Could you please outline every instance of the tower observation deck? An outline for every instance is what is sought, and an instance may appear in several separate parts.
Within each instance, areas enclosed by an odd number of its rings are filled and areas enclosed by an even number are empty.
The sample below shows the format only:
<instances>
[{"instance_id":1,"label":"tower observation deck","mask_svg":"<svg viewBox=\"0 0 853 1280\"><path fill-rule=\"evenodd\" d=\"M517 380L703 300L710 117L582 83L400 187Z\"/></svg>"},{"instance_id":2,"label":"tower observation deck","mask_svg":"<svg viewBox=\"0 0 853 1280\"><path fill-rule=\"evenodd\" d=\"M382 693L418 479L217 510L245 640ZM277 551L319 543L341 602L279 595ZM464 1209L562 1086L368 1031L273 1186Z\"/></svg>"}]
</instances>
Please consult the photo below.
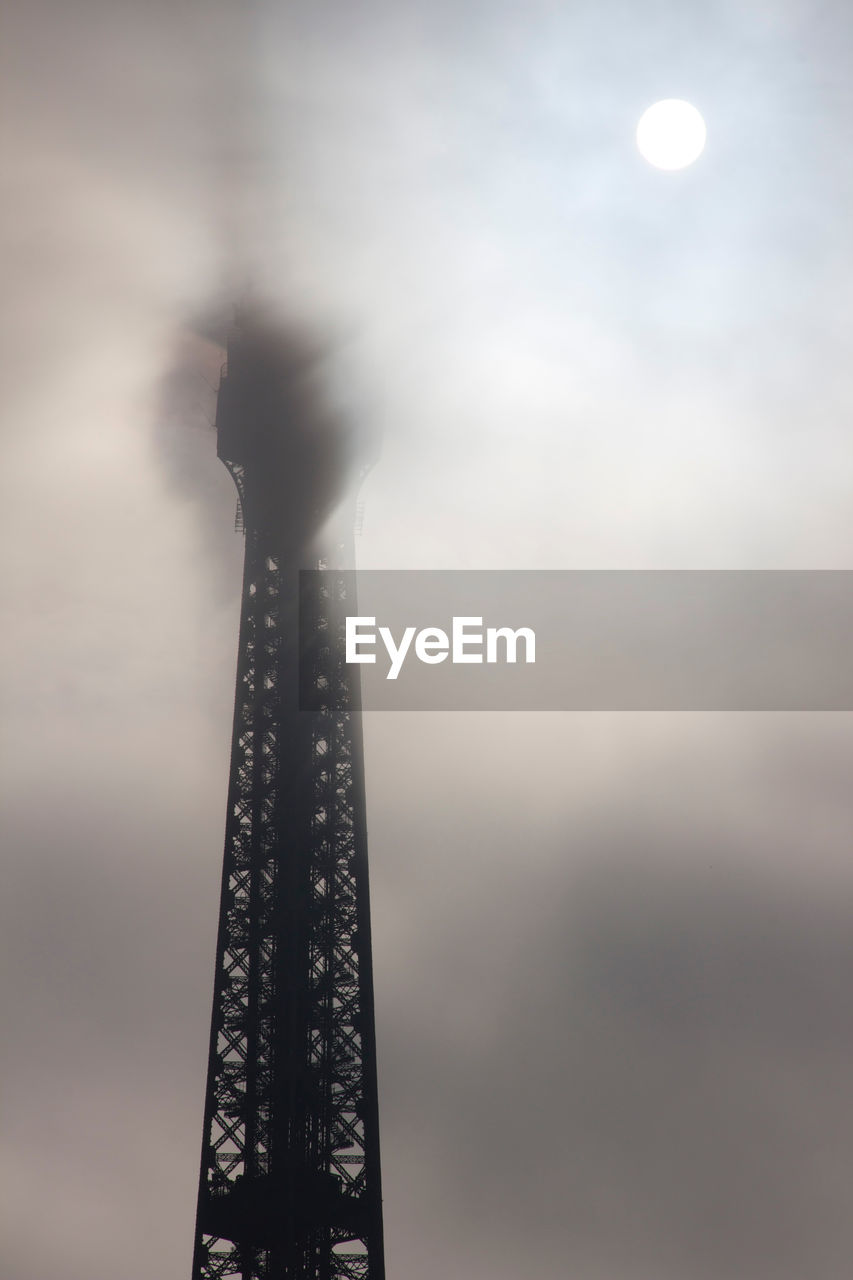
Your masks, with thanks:
<instances>
[{"instance_id":1,"label":"tower observation deck","mask_svg":"<svg viewBox=\"0 0 853 1280\"><path fill-rule=\"evenodd\" d=\"M217 451L237 483L246 544L225 844L192 1280L384 1280L374 1019L364 792L358 695L335 636L347 607L347 575L333 575L335 587L320 590L313 604L312 644L300 656L299 569L340 568L350 559L351 521L344 538L321 534L368 460L352 436L316 407L310 359L276 326L243 316L231 337L217 405ZM299 656L312 688L312 711L299 710Z\"/></svg>"}]
</instances>

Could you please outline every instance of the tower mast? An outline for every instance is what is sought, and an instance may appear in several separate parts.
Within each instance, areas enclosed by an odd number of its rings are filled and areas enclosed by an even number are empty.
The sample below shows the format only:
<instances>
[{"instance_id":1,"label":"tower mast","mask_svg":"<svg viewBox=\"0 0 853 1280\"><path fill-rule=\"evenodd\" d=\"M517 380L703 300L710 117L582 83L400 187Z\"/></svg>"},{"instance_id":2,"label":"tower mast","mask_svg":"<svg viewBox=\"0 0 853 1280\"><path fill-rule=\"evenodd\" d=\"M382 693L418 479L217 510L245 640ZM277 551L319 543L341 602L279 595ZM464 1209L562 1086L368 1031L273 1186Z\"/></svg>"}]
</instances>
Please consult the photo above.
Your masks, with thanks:
<instances>
[{"instance_id":1,"label":"tower mast","mask_svg":"<svg viewBox=\"0 0 853 1280\"><path fill-rule=\"evenodd\" d=\"M336 587L313 594L313 644L299 655L299 570L344 567L347 546L322 544L321 529L365 459L356 456L353 438L314 409L304 353L277 327L243 315L230 341L217 406L218 454L237 482L246 546L225 845L192 1280L384 1280L374 1014L361 730L357 692L335 637L343 614L354 609L347 574L331 575ZM299 658L311 689L312 712L299 710Z\"/></svg>"}]
</instances>

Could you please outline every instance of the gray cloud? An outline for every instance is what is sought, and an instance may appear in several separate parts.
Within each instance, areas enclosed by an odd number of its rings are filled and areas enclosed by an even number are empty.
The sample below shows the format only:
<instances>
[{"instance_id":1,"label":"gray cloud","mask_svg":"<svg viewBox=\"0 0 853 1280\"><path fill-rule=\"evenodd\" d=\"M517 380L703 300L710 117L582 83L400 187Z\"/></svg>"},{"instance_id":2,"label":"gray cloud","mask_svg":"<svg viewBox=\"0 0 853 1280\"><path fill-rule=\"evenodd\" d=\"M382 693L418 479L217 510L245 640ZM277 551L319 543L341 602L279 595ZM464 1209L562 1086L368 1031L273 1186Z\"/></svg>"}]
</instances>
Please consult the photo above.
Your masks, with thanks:
<instances>
[{"instance_id":1,"label":"gray cloud","mask_svg":"<svg viewBox=\"0 0 853 1280\"><path fill-rule=\"evenodd\" d=\"M435 1222L448 1223L428 1264L450 1274L465 1273L456 1260L480 1242L496 1275L554 1275L561 1258L587 1275L691 1277L841 1275L849 1246L843 1187L851 1134L846 1119L851 1028L845 994L850 972L850 877L829 872L826 854L845 845L846 821L813 840L810 873L803 868L800 833L770 848L756 840L750 812L763 790L751 770L737 802L719 766L714 735L699 732L681 766L664 750L665 772L637 765L636 804L624 783L609 808L596 797L584 813L571 805L562 813L562 835L543 838L540 812L533 850L516 804L498 794L481 843L449 832L447 857L437 856L444 890L398 928L415 930L414 956L387 999L399 1019L382 1056L390 1079L385 1094L392 1151L403 1134L429 1172L420 1194ZM797 764L787 777L793 792L775 822L814 809ZM669 787L688 793L679 809L666 811ZM619 720L636 747L646 737ZM729 803L712 815L714 793ZM770 795L781 787L774 769Z\"/></svg>"},{"instance_id":2,"label":"gray cloud","mask_svg":"<svg viewBox=\"0 0 853 1280\"><path fill-rule=\"evenodd\" d=\"M654 4L639 24L635 7L463 6L297 4L263 10L252 39L218 8L43 3L9 15L9 121L2 225L7 304L2 492L4 792L4 1063L5 1272L12 1280L189 1275L241 566L231 482L216 460L202 401L162 398L181 334L250 262L283 312L341 336L327 392L355 420L386 429L382 462L369 479L361 564L378 567L848 567L849 507L850 18L837 7ZM367 732L389 1274L499 1280L577 1275L589 1280L838 1279L849 1256L849 1026L842 1001L848 967L851 730L846 717L372 717ZM645 170L633 152L632 123L649 100L672 92L695 98L710 122L703 163L671 183ZM184 389L217 352L198 343L174 376Z\"/></svg>"}]
</instances>

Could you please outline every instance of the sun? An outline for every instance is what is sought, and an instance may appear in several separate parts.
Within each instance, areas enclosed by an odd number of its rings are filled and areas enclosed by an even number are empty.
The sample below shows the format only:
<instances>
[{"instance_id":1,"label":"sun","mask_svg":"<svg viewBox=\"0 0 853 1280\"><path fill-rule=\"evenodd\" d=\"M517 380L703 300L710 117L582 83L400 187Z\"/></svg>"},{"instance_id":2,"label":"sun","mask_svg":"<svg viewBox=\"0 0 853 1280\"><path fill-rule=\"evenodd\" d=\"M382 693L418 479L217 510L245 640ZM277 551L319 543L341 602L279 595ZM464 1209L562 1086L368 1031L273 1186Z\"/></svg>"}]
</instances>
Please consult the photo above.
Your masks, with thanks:
<instances>
[{"instance_id":1,"label":"sun","mask_svg":"<svg viewBox=\"0 0 853 1280\"><path fill-rule=\"evenodd\" d=\"M659 169L673 171L687 167L697 159L704 149L706 138L706 128L704 120L698 109L688 102L680 99L666 99L655 103L644 112L637 125L636 138L639 151L648 162Z\"/></svg>"}]
</instances>

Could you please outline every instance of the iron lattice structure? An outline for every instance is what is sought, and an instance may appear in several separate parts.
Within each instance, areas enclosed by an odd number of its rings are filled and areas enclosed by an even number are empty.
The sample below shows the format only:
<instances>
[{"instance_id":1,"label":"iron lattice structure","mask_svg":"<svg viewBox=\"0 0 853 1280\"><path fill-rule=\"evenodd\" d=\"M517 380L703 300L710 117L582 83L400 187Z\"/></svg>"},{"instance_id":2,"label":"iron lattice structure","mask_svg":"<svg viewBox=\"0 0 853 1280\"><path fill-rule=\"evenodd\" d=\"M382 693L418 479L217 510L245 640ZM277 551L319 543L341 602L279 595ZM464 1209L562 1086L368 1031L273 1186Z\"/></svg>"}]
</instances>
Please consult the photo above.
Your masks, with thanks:
<instances>
[{"instance_id":1,"label":"iron lattice structure","mask_svg":"<svg viewBox=\"0 0 853 1280\"><path fill-rule=\"evenodd\" d=\"M352 581L349 574L322 575L322 589L312 592L312 646L299 655L299 569L328 566L313 541L314 529L335 494L322 475L341 443L312 423L314 437L308 448L299 424L285 420L295 407L274 341L244 324L229 345L229 362L220 387L217 417L219 452L237 482L245 528L246 550L221 901L193 1270L193 1280L384 1280L375 1047L363 770L357 698L337 637ZM299 658L311 694L312 712L299 710Z\"/></svg>"}]
</instances>

